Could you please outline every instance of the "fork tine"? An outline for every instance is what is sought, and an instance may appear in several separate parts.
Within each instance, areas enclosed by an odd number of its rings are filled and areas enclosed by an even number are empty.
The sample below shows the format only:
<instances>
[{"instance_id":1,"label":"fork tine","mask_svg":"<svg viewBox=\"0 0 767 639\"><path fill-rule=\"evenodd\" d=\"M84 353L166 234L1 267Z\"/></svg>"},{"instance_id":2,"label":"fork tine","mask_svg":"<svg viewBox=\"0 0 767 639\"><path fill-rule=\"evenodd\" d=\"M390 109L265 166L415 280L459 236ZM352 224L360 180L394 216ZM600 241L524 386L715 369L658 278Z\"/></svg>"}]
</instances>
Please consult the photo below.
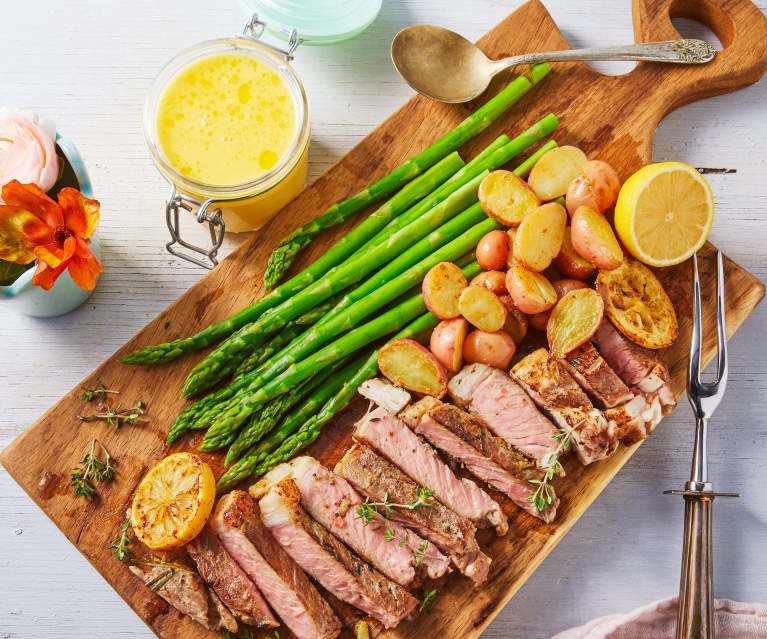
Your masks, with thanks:
<instances>
[{"instance_id":1,"label":"fork tine","mask_svg":"<svg viewBox=\"0 0 767 639\"><path fill-rule=\"evenodd\" d=\"M718 351L717 374L717 383L719 386L719 392L724 392L728 374L727 349L726 322L724 280L723 256L721 251L717 251L717 343Z\"/></svg>"},{"instance_id":2,"label":"fork tine","mask_svg":"<svg viewBox=\"0 0 767 639\"><path fill-rule=\"evenodd\" d=\"M692 389L696 387L700 384L701 349L701 326L702 322L701 313L701 301L700 284L698 266L698 257L696 252L692 257L693 279L693 305L691 337L690 354L688 367L687 388L689 396Z\"/></svg>"}]
</instances>

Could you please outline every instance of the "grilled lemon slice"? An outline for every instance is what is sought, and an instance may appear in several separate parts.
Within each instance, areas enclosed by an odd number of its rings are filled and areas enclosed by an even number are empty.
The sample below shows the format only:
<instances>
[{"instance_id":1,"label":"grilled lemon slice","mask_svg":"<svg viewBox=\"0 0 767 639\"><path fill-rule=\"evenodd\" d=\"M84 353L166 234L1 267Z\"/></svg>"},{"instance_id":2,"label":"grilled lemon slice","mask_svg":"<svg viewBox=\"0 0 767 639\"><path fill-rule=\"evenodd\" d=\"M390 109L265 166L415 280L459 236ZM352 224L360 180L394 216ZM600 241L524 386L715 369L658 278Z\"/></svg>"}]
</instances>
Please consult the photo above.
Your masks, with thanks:
<instances>
[{"instance_id":1,"label":"grilled lemon slice","mask_svg":"<svg viewBox=\"0 0 767 639\"><path fill-rule=\"evenodd\" d=\"M620 332L637 344L646 348L657 349L671 345L678 335L678 323L674 307L661 283L648 268L635 260L626 259L622 265L615 269L607 271L600 271L596 281L596 286L604 302L604 312Z\"/></svg>"},{"instance_id":2,"label":"grilled lemon slice","mask_svg":"<svg viewBox=\"0 0 767 639\"><path fill-rule=\"evenodd\" d=\"M703 245L710 231L714 215L714 203L711 189L704 177L694 167L678 162L666 162L647 165L632 175L621 188L615 208L615 227L621 240L631 254L644 263L652 266L661 267L679 263L687 259Z\"/></svg>"},{"instance_id":3,"label":"grilled lemon slice","mask_svg":"<svg viewBox=\"0 0 767 639\"><path fill-rule=\"evenodd\" d=\"M196 455L183 452L173 454L165 458L149 470L138 486L131 507L131 525L138 539L152 549L161 550L180 546L190 541L201 532L211 512L215 498L215 480L211 468Z\"/></svg>"}]
</instances>

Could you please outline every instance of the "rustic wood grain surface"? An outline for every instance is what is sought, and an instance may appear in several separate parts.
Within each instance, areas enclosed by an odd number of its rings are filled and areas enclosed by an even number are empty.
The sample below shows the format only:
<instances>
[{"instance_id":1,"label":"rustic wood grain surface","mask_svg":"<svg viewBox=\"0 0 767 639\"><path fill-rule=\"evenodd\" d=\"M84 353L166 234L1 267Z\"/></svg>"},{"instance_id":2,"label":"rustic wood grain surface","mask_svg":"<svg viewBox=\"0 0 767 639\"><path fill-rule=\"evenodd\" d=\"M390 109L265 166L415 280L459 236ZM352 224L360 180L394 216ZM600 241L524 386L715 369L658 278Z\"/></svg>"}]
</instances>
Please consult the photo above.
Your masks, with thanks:
<instances>
[{"instance_id":1,"label":"rustic wood grain surface","mask_svg":"<svg viewBox=\"0 0 767 639\"><path fill-rule=\"evenodd\" d=\"M52 5L41 20L19 8L2 44L10 103L55 115L65 133L76 139L89 163L100 199L111 214L104 216L108 272L89 305L67 318L45 322L2 317L3 361L0 430L3 445L201 275L197 271L174 263L161 252L163 233L158 209L165 190L141 147L138 112L143 92L158 64L180 46L210 36L211 24L228 33L239 19L236 8L163 7L164 15L149 7L111 8L83 4L66 9ZM488 631L487 636L545 636L595 615L627 608L673 592L677 576L681 508L659 492L682 483L686 470L689 445L688 411L682 406L645 445ZM72 636L107 631L119 637L147 632L4 474L0 505L6 542L1 553L5 593L2 630L10 636ZM297 60L312 97L316 91L312 172L315 177L408 95L386 64L385 48L395 30L411 22L440 22L476 38L510 9L488 3L483 14L458 12L452 23L450 8L385 6L383 15L361 39L335 49L310 49L304 66ZM765 89L759 85L737 94L687 107L664 122L656 138L655 159L683 159L696 165L738 168L738 174L711 177L719 207L712 240L759 275L765 235L758 213L766 202L761 183L765 131L756 124ZM759 310L734 341L731 392L722 408L712 444L714 476L720 489L740 489L745 498L740 504L722 506L716 527L719 593L744 600L766 598L762 581L764 508L758 495L763 410L756 399L764 383ZM605 3L592 2L573 10L550 8L572 44L617 43L631 39L628 17L601 13ZM12 43L20 49L24 34L42 27L63 40L58 55L42 48L11 66ZM75 36L77 18L99 27L83 28L93 40ZM562 97L540 95L554 103L561 104ZM568 20L582 29L573 37Z\"/></svg>"}]
</instances>

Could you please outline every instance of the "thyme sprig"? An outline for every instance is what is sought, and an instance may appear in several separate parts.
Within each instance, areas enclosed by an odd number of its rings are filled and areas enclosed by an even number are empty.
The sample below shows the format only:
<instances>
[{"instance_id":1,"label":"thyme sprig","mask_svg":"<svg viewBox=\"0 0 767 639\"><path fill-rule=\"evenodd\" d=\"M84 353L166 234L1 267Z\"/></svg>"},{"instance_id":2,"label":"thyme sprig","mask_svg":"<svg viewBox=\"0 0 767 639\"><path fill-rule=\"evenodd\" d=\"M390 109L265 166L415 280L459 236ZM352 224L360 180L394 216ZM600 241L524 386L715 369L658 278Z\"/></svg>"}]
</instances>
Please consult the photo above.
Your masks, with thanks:
<instances>
[{"instance_id":1,"label":"thyme sprig","mask_svg":"<svg viewBox=\"0 0 767 639\"><path fill-rule=\"evenodd\" d=\"M112 457L103 444L94 438L89 452L81 459L80 466L72 469L70 485L75 488L74 495L89 498L95 493L95 482L109 482L114 479L116 472L115 467L112 462ZM97 443L105 455L103 461L96 453Z\"/></svg>"},{"instance_id":2,"label":"thyme sprig","mask_svg":"<svg viewBox=\"0 0 767 639\"><path fill-rule=\"evenodd\" d=\"M159 590L178 572L183 572L192 573L192 571L186 567L172 562L166 562L153 557L146 559L133 559L132 563L138 565L149 567L158 567L166 569L144 585L154 592Z\"/></svg>"},{"instance_id":3,"label":"thyme sprig","mask_svg":"<svg viewBox=\"0 0 767 639\"><path fill-rule=\"evenodd\" d=\"M574 430L571 429L567 431L561 430L553 436L559 443L556 450L545 455L542 461L541 466L544 473L543 479L533 479L528 481L536 486L536 490L532 492L529 498L534 507L539 511L545 510L545 508L553 503L554 497L550 483L555 476L559 474L562 468L559 458L560 454L569 450L572 442L572 438Z\"/></svg>"},{"instance_id":4,"label":"thyme sprig","mask_svg":"<svg viewBox=\"0 0 767 639\"><path fill-rule=\"evenodd\" d=\"M93 388L82 386L82 391L80 399L86 402L90 402L96 399L103 400L107 394L119 394L121 391L106 388L102 382L98 382L97 386Z\"/></svg>"},{"instance_id":5,"label":"thyme sprig","mask_svg":"<svg viewBox=\"0 0 767 639\"><path fill-rule=\"evenodd\" d=\"M432 607L434 603L434 600L438 592L436 589L423 591L422 598L420 599L419 612Z\"/></svg>"},{"instance_id":6,"label":"thyme sprig","mask_svg":"<svg viewBox=\"0 0 767 639\"><path fill-rule=\"evenodd\" d=\"M133 556L133 551L127 547L131 544L131 540L129 534L131 527L130 521L126 520L120 530L120 535L114 539L112 543L108 548L111 550L114 557L121 562L127 560L130 562Z\"/></svg>"},{"instance_id":7,"label":"thyme sprig","mask_svg":"<svg viewBox=\"0 0 767 639\"><path fill-rule=\"evenodd\" d=\"M371 501L369 497L356 507L356 517L364 520L363 525L367 526L378 518L388 520L395 509L399 509L412 511L422 507L431 507L433 503L433 498L434 491L425 487L419 486L416 493L416 499L407 504L395 503L389 500L388 492L384 494L384 498L382 502ZM409 544L409 533L405 532L402 537L398 537L393 529L387 527L384 531L384 539L388 542L397 541L399 547L403 547ZM412 551L416 560L415 567L419 567L430 544L425 541ZM385 526L382 522L373 529L378 531ZM383 509L382 513L379 509Z\"/></svg>"},{"instance_id":8,"label":"thyme sprig","mask_svg":"<svg viewBox=\"0 0 767 639\"><path fill-rule=\"evenodd\" d=\"M103 412L99 412L89 415L79 415L78 418L84 422L89 422L103 420L109 425L119 429L124 424L148 423L149 419L143 417L146 413L146 406L143 401L137 400L133 406L126 408L122 408L120 403L113 407L110 404L104 407Z\"/></svg>"}]
</instances>

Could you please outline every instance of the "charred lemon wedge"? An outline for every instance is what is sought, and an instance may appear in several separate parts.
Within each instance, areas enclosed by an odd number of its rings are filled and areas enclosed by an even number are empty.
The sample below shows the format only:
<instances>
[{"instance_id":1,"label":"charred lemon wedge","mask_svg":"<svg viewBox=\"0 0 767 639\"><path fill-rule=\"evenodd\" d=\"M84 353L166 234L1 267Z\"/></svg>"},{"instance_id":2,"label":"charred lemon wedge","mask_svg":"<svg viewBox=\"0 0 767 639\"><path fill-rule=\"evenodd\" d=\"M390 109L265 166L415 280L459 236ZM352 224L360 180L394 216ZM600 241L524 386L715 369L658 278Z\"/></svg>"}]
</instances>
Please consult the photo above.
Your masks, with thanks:
<instances>
[{"instance_id":1,"label":"charred lemon wedge","mask_svg":"<svg viewBox=\"0 0 767 639\"><path fill-rule=\"evenodd\" d=\"M189 542L201 532L211 512L215 498L215 481L212 469L195 454L180 452L166 457L148 471L139 484L133 499L130 518L133 530L140 541L152 549L159 550L174 548Z\"/></svg>"}]
</instances>

